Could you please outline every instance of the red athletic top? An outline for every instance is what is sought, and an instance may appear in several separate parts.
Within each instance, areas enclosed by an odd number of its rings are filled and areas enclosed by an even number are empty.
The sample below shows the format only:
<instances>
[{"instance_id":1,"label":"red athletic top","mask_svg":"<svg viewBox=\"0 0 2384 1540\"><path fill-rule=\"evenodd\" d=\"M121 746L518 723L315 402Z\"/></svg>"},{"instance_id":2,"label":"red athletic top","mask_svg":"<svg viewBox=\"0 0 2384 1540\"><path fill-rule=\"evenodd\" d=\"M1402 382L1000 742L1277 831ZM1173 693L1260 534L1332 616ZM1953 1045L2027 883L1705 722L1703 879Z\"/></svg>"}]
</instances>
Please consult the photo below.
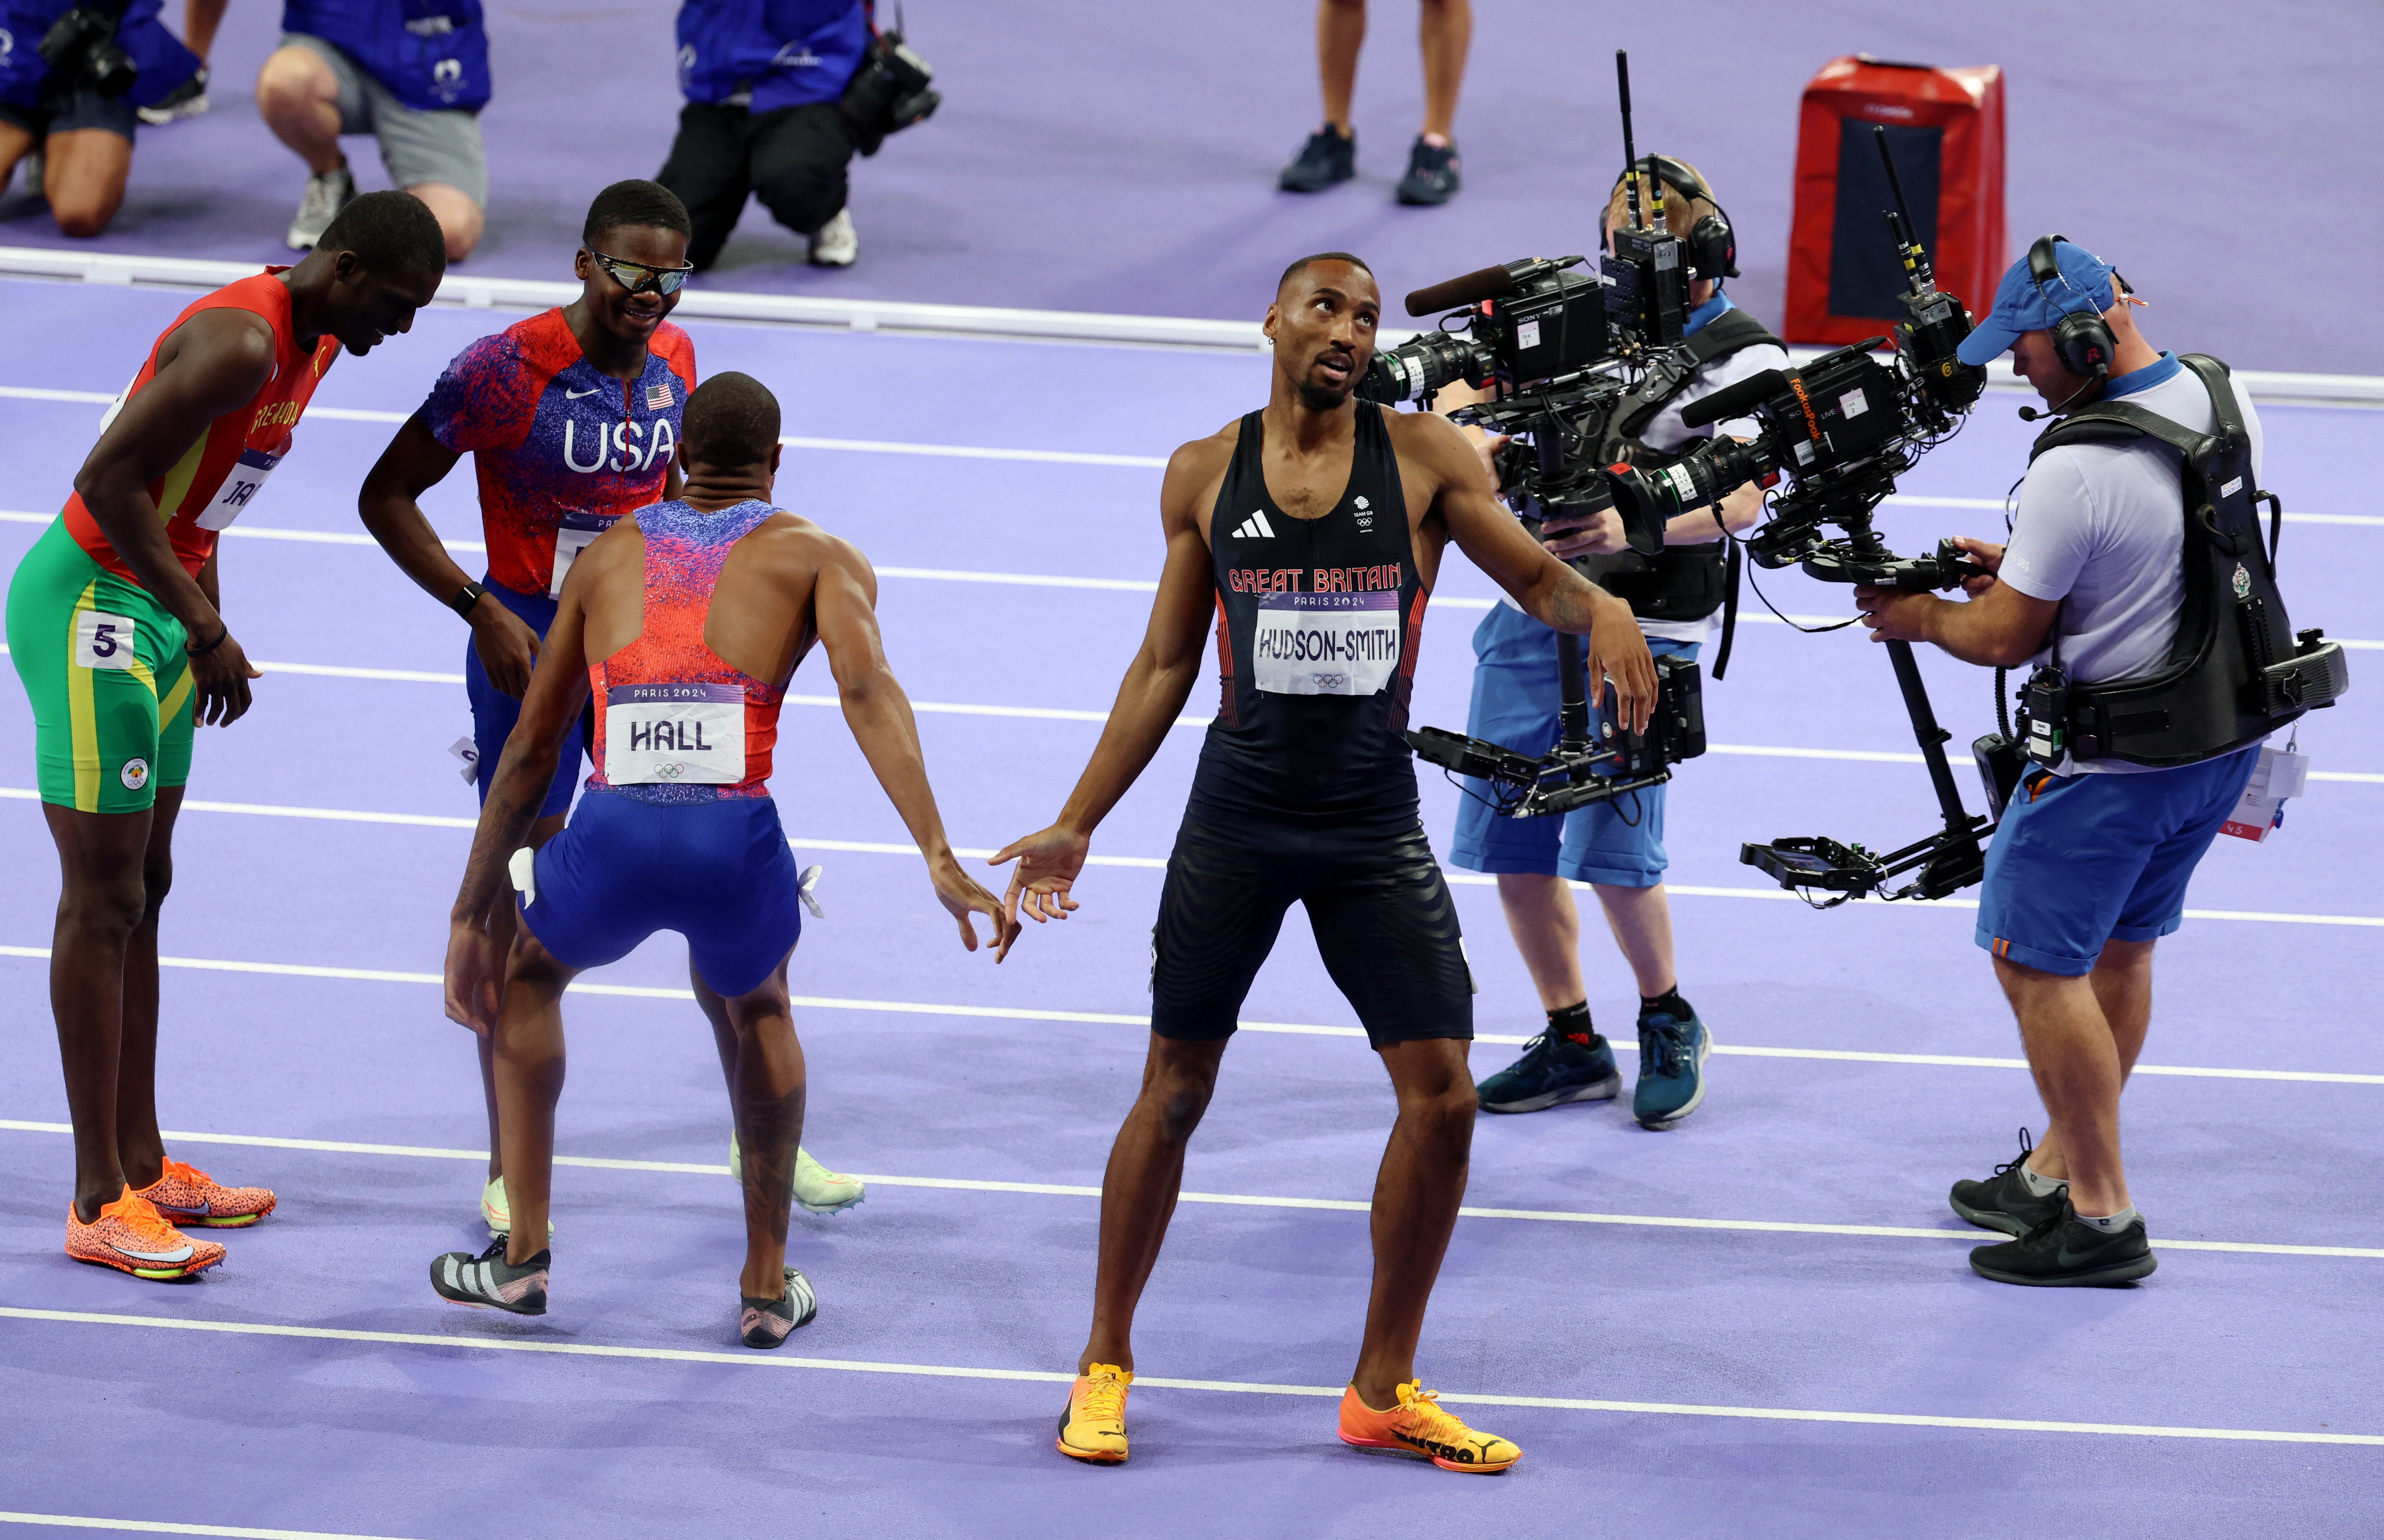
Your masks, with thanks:
<instances>
[{"instance_id":1,"label":"red athletic top","mask_svg":"<svg viewBox=\"0 0 2384 1540\"><path fill-rule=\"evenodd\" d=\"M633 515L645 541L643 621L638 639L590 667L596 732L590 789L609 789L652 803L766 797L784 689L743 673L720 659L703 640L710 604L731 546L780 510L761 501L707 513L677 501L641 508Z\"/></svg>"},{"instance_id":2,"label":"red athletic top","mask_svg":"<svg viewBox=\"0 0 2384 1540\"><path fill-rule=\"evenodd\" d=\"M292 441L292 432L317 383L341 349L336 337L318 338L311 352L301 351L292 332L291 292L279 277L287 267L273 267L212 292L189 305L160 333L141 370L103 421L103 428L155 378L161 344L177 329L202 311L217 308L244 309L263 317L273 329L275 372L244 405L217 417L166 475L149 483L146 490L160 513L176 556L195 578L215 549L219 531L239 515ZM63 515L69 534L97 564L122 578L138 583L76 492L70 496Z\"/></svg>"}]
</instances>

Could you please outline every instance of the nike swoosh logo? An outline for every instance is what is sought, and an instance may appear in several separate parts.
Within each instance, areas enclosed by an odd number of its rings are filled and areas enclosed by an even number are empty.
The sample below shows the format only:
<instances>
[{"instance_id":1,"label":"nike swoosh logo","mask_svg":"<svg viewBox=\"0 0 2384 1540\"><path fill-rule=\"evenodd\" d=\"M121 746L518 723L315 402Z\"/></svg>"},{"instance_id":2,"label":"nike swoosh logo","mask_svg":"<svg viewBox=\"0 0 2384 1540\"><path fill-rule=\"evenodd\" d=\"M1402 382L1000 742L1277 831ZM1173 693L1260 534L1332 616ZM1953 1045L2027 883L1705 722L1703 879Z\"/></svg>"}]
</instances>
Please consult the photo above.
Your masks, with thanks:
<instances>
[{"instance_id":1,"label":"nike swoosh logo","mask_svg":"<svg viewBox=\"0 0 2384 1540\"><path fill-rule=\"evenodd\" d=\"M193 1248L186 1244L170 1252L148 1252L132 1249L110 1243L110 1248L120 1255L139 1261L164 1263L179 1262L188 1261L194 1253Z\"/></svg>"},{"instance_id":2,"label":"nike swoosh logo","mask_svg":"<svg viewBox=\"0 0 2384 1540\"><path fill-rule=\"evenodd\" d=\"M188 1206L171 1203L160 1199L151 1198L152 1205L168 1213L199 1216L205 1216L209 1211L209 1206L205 1204Z\"/></svg>"},{"instance_id":3,"label":"nike swoosh logo","mask_svg":"<svg viewBox=\"0 0 2384 1540\"><path fill-rule=\"evenodd\" d=\"M571 391L567 387L565 393L567 400L574 400L597 393L601 391L602 387L580 391Z\"/></svg>"}]
</instances>

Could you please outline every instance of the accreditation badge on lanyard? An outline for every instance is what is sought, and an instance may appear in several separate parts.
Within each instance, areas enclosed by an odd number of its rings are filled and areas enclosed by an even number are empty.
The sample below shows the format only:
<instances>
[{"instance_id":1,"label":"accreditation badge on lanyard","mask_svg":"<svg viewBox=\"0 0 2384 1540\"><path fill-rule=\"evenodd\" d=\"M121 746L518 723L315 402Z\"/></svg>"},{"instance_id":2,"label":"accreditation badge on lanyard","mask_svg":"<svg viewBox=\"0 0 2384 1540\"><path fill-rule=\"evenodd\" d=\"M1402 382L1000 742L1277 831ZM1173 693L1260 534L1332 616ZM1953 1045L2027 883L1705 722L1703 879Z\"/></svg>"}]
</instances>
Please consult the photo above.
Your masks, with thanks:
<instances>
[{"instance_id":1,"label":"accreditation badge on lanyard","mask_svg":"<svg viewBox=\"0 0 2384 1540\"><path fill-rule=\"evenodd\" d=\"M577 511L565 513L556 531L550 597L559 598L567 572L580 552L615 521L618 515L601 515Z\"/></svg>"},{"instance_id":2,"label":"accreditation badge on lanyard","mask_svg":"<svg viewBox=\"0 0 2384 1540\"><path fill-rule=\"evenodd\" d=\"M214 532L225 529L251 506L255 497L284 455L244 448L211 503L194 518L198 527Z\"/></svg>"},{"instance_id":3,"label":"accreditation badge on lanyard","mask_svg":"<svg viewBox=\"0 0 2384 1540\"><path fill-rule=\"evenodd\" d=\"M1370 696L1383 689L1397 669L1401 653L1398 593L1384 591L1367 593L1272 593L1262 599L1254 627L1252 652L1257 688L1262 692L1296 695Z\"/></svg>"},{"instance_id":4,"label":"accreditation badge on lanyard","mask_svg":"<svg viewBox=\"0 0 2384 1540\"><path fill-rule=\"evenodd\" d=\"M665 784L735 785L746 775L744 689L733 684L665 683L610 688L606 693L604 776L612 785Z\"/></svg>"}]
</instances>

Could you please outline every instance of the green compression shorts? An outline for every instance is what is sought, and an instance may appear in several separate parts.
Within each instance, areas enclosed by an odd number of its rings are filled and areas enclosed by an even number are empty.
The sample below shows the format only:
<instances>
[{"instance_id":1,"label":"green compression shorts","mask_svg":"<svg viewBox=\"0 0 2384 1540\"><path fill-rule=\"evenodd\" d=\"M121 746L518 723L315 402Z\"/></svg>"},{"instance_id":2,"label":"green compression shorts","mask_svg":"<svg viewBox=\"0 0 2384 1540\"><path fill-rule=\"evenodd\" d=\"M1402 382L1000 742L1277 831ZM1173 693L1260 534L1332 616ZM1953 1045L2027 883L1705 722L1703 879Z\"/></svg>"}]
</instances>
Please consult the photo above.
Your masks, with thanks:
<instances>
[{"instance_id":1,"label":"green compression shorts","mask_svg":"<svg viewBox=\"0 0 2384 1540\"><path fill-rule=\"evenodd\" d=\"M20 563L8 588L6 626L8 647L34 712L39 795L43 801L93 813L137 813L153 807L157 787L180 787L188 781L193 741L192 690L184 628L141 587L104 570L79 547L60 520L48 528Z\"/></svg>"}]
</instances>

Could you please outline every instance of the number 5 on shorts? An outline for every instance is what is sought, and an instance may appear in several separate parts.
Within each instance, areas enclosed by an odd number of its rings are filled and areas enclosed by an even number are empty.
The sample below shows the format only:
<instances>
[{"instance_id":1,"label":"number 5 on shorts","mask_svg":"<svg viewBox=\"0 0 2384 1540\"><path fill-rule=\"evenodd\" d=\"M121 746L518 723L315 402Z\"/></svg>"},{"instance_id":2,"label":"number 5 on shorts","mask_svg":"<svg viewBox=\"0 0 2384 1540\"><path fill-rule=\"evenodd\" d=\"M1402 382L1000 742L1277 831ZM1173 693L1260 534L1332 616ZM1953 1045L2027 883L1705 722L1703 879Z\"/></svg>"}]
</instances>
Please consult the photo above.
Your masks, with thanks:
<instances>
[{"instance_id":1,"label":"number 5 on shorts","mask_svg":"<svg viewBox=\"0 0 2384 1540\"><path fill-rule=\"evenodd\" d=\"M77 615L73 663L84 668L128 670L137 665L137 623L133 618L91 610Z\"/></svg>"}]
</instances>

